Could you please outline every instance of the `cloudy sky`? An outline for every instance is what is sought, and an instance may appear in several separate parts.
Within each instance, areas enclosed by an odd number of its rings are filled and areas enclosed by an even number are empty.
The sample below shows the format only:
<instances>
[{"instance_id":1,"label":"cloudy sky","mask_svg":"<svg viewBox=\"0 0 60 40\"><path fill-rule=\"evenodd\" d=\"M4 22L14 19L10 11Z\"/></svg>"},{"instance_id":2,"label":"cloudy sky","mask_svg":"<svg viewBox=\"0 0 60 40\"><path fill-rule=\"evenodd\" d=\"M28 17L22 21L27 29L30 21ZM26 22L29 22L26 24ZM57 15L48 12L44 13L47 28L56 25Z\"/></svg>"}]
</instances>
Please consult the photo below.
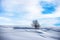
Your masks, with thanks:
<instances>
[{"instance_id":1,"label":"cloudy sky","mask_svg":"<svg viewBox=\"0 0 60 40\"><path fill-rule=\"evenodd\" d=\"M29 25L33 22L31 21L37 19L41 25L48 26L59 26L60 24L60 4L59 0L0 0L0 25Z\"/></svg>"}]
</instances>

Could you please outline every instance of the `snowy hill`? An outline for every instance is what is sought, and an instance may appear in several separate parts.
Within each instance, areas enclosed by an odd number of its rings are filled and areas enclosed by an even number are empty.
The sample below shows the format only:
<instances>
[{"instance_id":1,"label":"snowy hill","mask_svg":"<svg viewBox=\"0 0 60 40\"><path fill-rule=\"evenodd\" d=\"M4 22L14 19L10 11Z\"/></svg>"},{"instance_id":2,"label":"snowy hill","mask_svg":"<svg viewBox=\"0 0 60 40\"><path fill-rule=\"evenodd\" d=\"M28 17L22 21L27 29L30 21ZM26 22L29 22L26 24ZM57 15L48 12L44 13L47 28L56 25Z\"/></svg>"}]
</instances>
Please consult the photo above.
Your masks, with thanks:
<instances>
[{"instance_id":1,"label":"snowy hill","mask_svg":"<svg viewBox=\"0 0 60 40\"><path fill-rule=\"evenodd\" d=\"M14 27L16 28L10 27L0 27L0 40L60 40L60 27L45 27L38 29L31 28L27 27Z\"/></svg>"}]
</instances>

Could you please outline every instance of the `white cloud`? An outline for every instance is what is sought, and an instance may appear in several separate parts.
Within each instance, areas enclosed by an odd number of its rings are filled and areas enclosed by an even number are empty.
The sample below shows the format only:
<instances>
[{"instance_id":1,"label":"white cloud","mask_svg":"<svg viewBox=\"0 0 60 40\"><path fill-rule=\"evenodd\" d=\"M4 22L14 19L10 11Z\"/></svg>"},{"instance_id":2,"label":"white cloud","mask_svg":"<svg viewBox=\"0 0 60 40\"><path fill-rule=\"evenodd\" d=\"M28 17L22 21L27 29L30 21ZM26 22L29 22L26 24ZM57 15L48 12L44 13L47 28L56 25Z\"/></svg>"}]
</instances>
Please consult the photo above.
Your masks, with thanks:
<instances>
[{"instance_id":1,"label":"white cloud","mask_svg":"<svg viewBox=\"0 0 60 40\"><path fill-rule=\"evenodd\" d=\"M28 24L28 25L31 24L31 21L35 19L40 19L40 18L55 18L55 17L60 17L60 11L59 10L60 10L60 7L57 7L56 11L53 14L46 14L45 16L44 14L41 13L42 10L43 10L42 7L39 5L39 2L40 0L5 0L5 1L3 1L3 6L4 6L6 13L4 15L6 15L6 16L14 16L14 13L13 13L15 11L17 12L17 14L19 13L19 15L22 15L20 14L21 11L27 11L29 13L25 15L23 15L23 17L22 16L23 20L21 20L19 19L19 21L17 20L15 21L9 18L6 18L5 16L2 17L0 17L0 21L3 21L3 24L6 24L6 25L9 24L9 25L16 24L16 25L27 25ZM48 25L48 24L51 24L51 25L54 24L56 20L52 20L50 19L50 20L43 20L43 21L41 20L41 24L45 24L46 23ZM51 0L49 0L49 2L51 2ZM45 0L45 1L48 1L48 0ZM14 23L11 22L14 21ZM18 17L20 17L17 15ZM44 0L43 0L44 1Z\"/></svg>"},{"instance_id":2,"label":"white cloud","mask_svg":"<svg viewBox=\"0 0 60 40\"><path fill-rule=\"evenodd\" d=\"M11 16L9 17L14 16L16 15L12 12L7 12L2 15L7 16Z\"/></svg>"},{"instance_id":3,"label":"white cloud","mask_svg":"<svg viewBox=\"0 0 60 40\"><path fill-rule=\"evenodd\" d=\"M0 17L0 25L13 25L13 23L11 19L9 18L4 17Z\"/></svg>"},{"instance_id":4,"label":"white cloud","mask_svg":"<svg viewBox=\"0 0 60 40\"><path fill-rule=\"evenodd\" d=\"M3 0L2 3L3 6L5 11L12 12L13 12L13 11L15 8L15 6L20 5L24 5L25 4L25 0Z\"/></svg>"},{"instance_id":5,"label":"white cloud","mask_svg":"<svg viewBox=\"0 0 60 40\"><path fill-rule=\"evenodd\" d=\"M31 21L23 20L17 20L16 22L15 20L15 25L31 25Z\"/></svg>"},{"instance_id":6,"label":"white cloud","mask_svg":"<svg viewBox=\"0 0 60 40\"><path fill-rule=\"evenodd\" d=\"M38 4L38 0L32 0L28 2L26 8L27 12L28 10L29 12L25 17L24 15L25 18L30 20L35 19L39 17L41 13L38 13L43 9L41 8L40 8Z\"/></svg>"},{"instance_id":7,"label":"white cloud","mask_svg":"<svg viewBox=\"0 0 60 40\"><path fill-rule=\"evenodd\" d=\"M51 2L56 0L42 0L44 1Z\"/></svg>"},{"instance_id":8,"label":"white cloud","mask_svg":"<svg viewBox=\"0 0 60 40\"><path fill-rule=\"evenodd\" d=\"M0 17L0 21L11 21L11 19L4 17Z\"/></svg>"},{"instance_id":9,"label":"white cloud","mask_svg":"<svg viewBox=\"0 0 60 40\"><path fill-rule=\"evenodd\" d=\"M58 7L56 8L56 11L51 14L47 14L45 15L40 12L44 9L41 8L40 5L38 5L39 0L33 0L32 2L30 0L29 3L26 3L31 5L27 5L27 8L26 8L30 13L28 13L26 16L24 16L26 19L28 19L28 20L38 19L38 18L55 18L55 17L60 17L59 13L60 14L59 10L60 10L60 7ZM51 0L44 0L47 1L47 2ZM53 0L53 4L55 1ZM51 1L52 2L52 0ZM31 3L31 4L30 3Z\"/></svg>"}]
</instances>

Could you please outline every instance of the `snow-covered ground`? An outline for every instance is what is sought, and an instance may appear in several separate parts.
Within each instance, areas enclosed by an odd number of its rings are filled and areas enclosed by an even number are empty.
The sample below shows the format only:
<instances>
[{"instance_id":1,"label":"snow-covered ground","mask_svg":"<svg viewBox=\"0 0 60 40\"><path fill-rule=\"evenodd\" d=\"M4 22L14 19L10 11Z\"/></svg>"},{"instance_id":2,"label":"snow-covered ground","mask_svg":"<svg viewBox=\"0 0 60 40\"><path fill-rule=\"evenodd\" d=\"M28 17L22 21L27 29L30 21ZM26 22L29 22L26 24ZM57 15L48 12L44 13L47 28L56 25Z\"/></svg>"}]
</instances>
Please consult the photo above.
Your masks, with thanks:
<instances>
[{"instance_id":1,"label":"snow-covered ground","mask_svg":"<svg viewBox=\"0 0 60 40\"><path fill-rule=\"evenodd\" d=\"M0 27L0 40L60 40L60 27L46 27L38 29L31 29L25 28L21 27L23 28L20 27L20 29L16 28L18 29L14 29L13 27Z\"/></svg>"}]
</instances>

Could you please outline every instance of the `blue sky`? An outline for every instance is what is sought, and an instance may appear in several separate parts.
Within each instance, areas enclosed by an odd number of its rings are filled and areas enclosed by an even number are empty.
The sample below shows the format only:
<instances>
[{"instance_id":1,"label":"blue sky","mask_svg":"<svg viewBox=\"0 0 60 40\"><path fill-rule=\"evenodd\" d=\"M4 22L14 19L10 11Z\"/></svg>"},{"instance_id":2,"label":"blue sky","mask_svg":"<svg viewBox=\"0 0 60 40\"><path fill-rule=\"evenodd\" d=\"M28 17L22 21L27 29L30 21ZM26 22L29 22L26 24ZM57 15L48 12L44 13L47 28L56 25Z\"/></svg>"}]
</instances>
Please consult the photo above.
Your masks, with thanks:
<instances>
[{"instance_id":1,"label":"blue sky","mask_svg":"<svg viewBox=\"0 0 60 40\"><path fill-rule=\"evenodd\" d=\"M59 1L58 0L54 1L56 0L0 0L0 25L29 25L33 22L31 21L37 19L41 25L48 26L54 26L58 25L59 27L60 23L60 20L59 22L60 18L60 10L59 12L60 8Z\"/></svg>"},{"instance_id":2,"label":"blue sky","mask_svg":"<svg viewBox=\"0 0 60 40\"><path fill-rule=\"evenodd\" d=\"M40 3L42 7L44 10L41 12L44 14L53 14L51 13L55 12L57 5L55 4L44 1L41 1Z\"/></svg>"}]
</instances>

